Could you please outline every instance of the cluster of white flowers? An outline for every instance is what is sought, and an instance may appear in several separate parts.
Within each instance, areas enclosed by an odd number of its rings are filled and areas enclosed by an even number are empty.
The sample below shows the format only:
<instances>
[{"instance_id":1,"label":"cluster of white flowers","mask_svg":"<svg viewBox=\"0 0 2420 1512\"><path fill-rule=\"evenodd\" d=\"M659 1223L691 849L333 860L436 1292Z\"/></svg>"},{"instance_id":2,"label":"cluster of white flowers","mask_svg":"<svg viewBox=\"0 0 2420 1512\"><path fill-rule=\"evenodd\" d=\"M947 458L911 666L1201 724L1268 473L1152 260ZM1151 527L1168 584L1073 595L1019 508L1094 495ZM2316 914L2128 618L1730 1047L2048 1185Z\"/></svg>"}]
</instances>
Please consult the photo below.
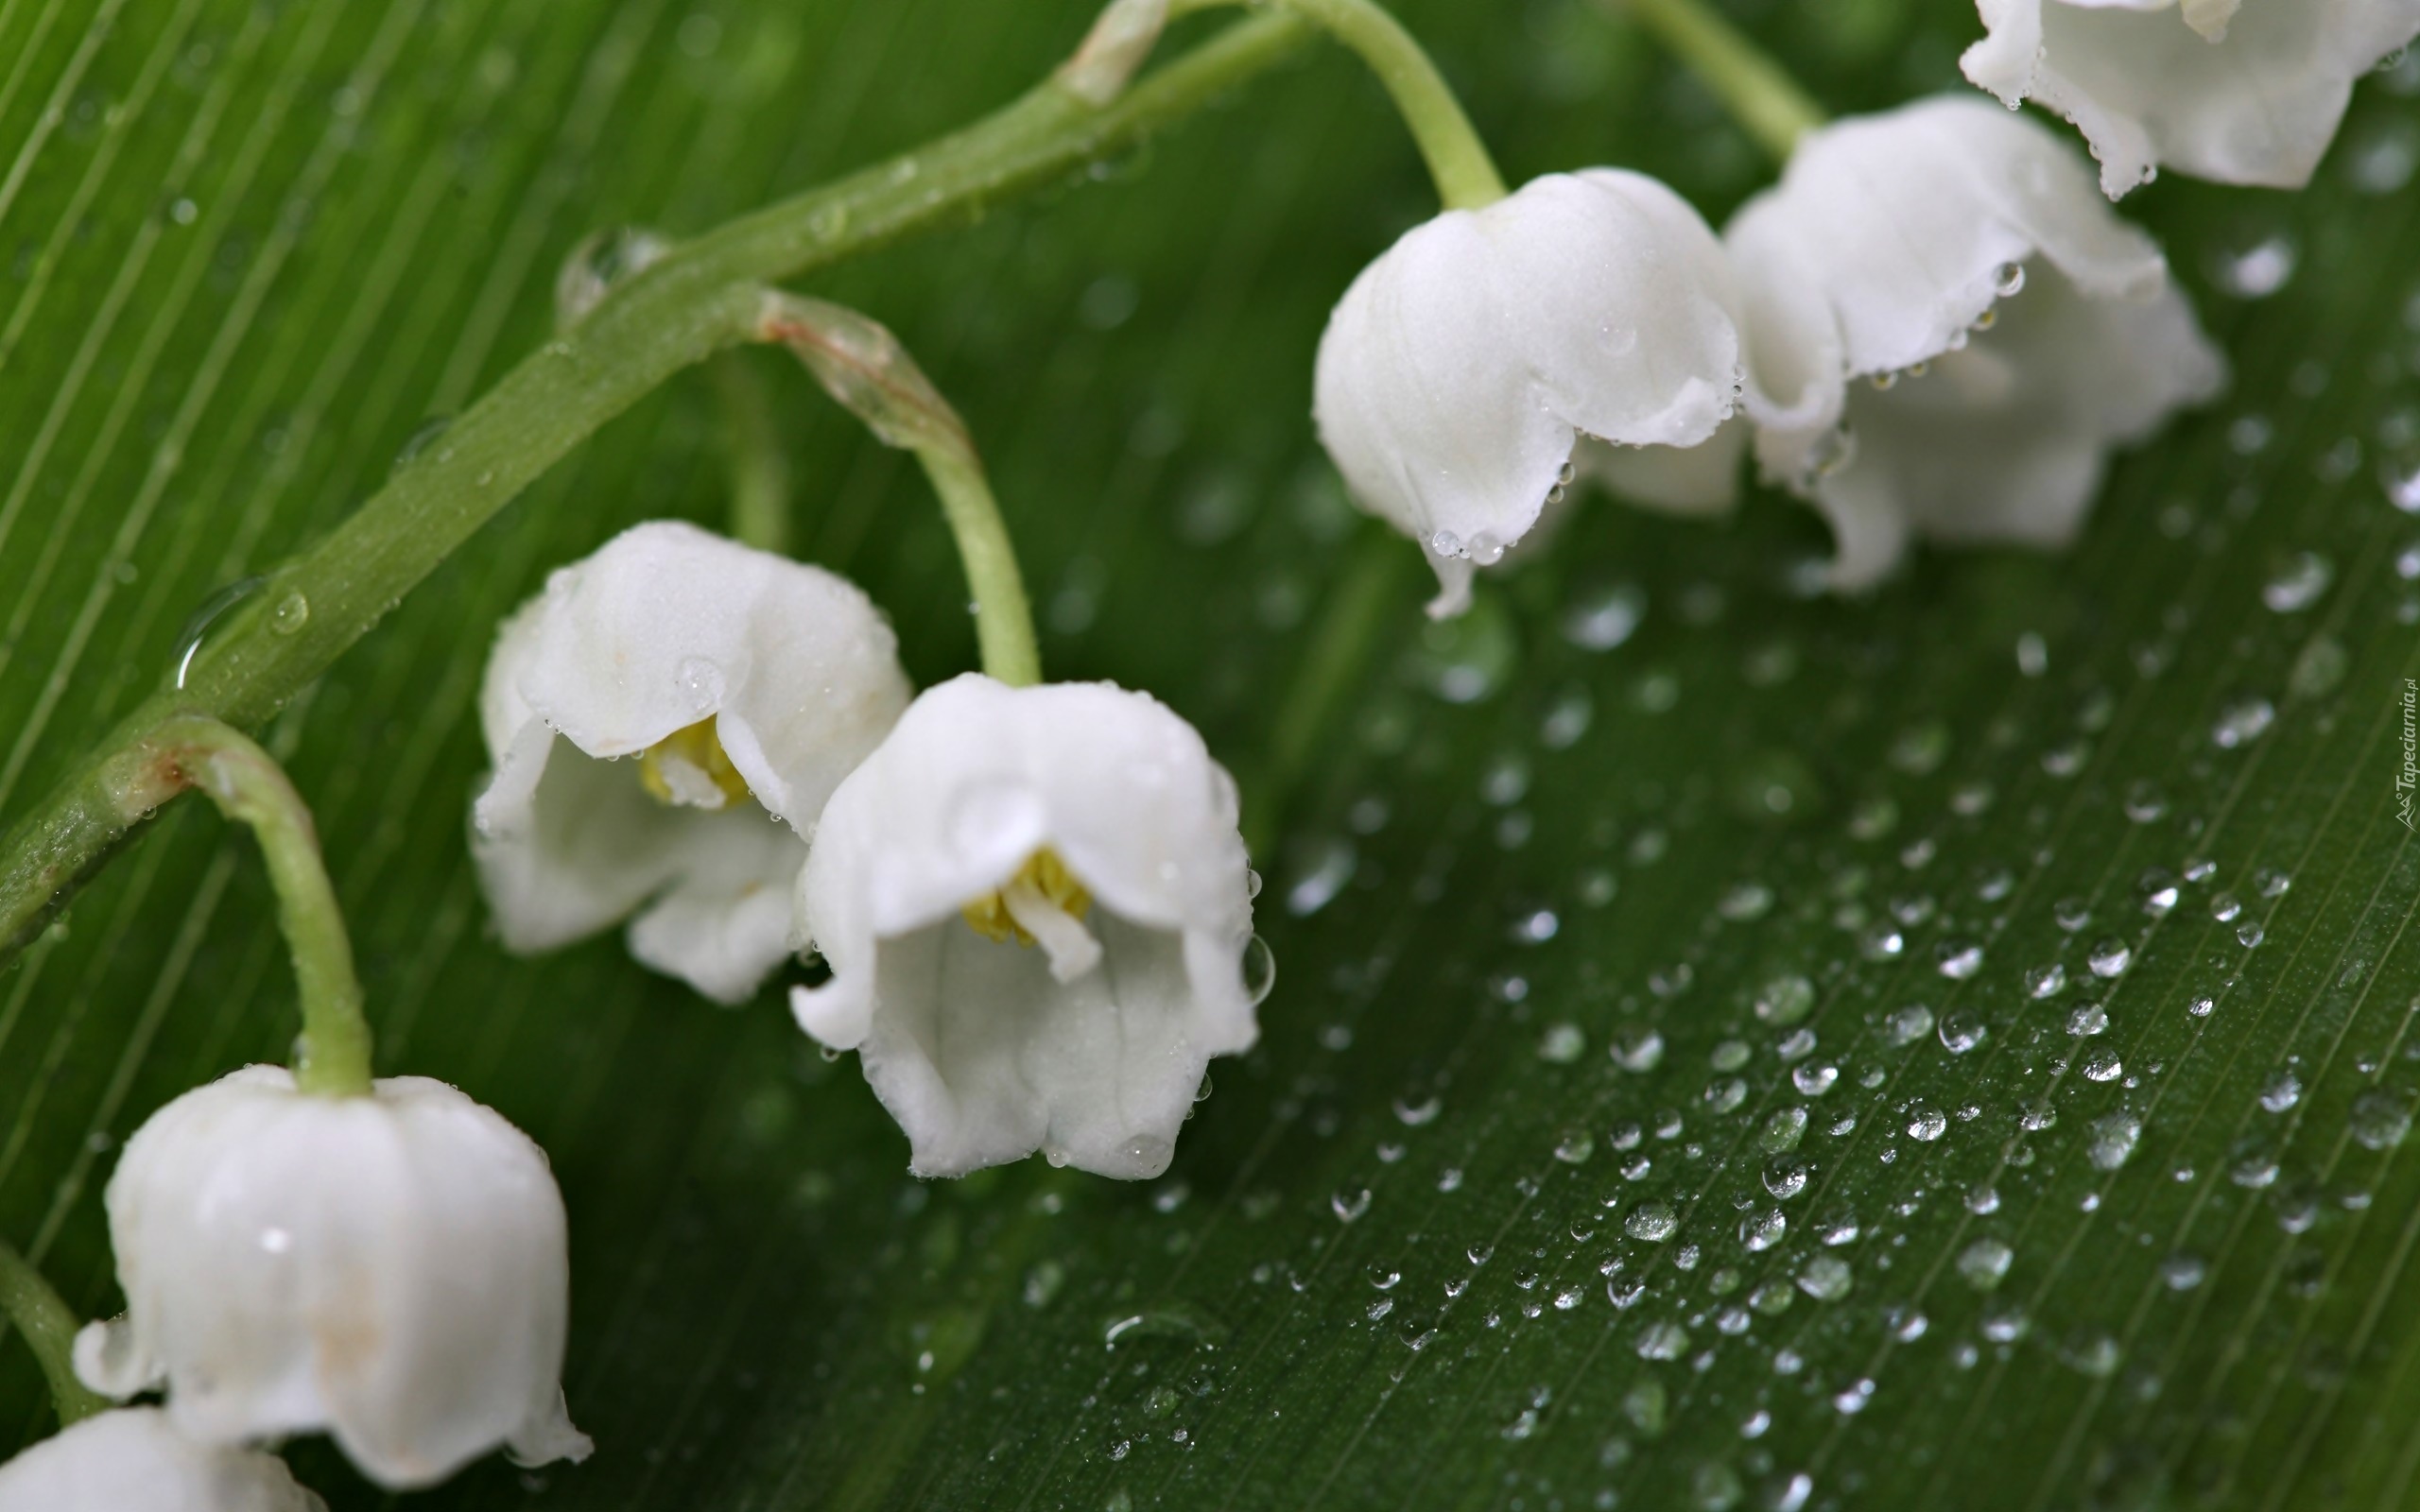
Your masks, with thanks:
<instances>
[{"instance_id":1,"label":"cluster of white flowers","mask_svg":"<svg viewBox=\"0 0 2420 1512\"><path fill-rule=\"evenodd\" d=\"M909 697L890 631L863 594L836 577L679 524L638 525L570 569L505 625L491 661L482 707L493 774L475 804L475 850L506 944L520 951L552 948L642 909L629 935L632 954L722 1002L744 1000L793 951L819 953L831 980L792 993L799 1022L830 1048L860 1050L867 1078L908 1132L917 1173L948 1177L1046 1150L1054 1161L1127 1178L1164 1170L1209 1057L1248 1049L1256 1033L1244 974L1252 896L1234 785L1186 722L1150 696L1103 684L1008 685L972 674Z\"/></svg>"},{"instance_id":2,"label":"cluster of white flowers","mask_svg":"<svg viewBox=\"0 0 2420 1512\"><path fill-rule=\"evenodd\" d=\"M1315 407L1321 437L1358 502L1422 545L1442 583L1432 614L1467 607L1474 569L1503 559L1580 472L1647 507L1718 511L1736 502L1739 456L1827 518L1837 545L1827 580L1841 591L1868 589L1901 564L1910 541L2063 546L2076 534L2115 450L2220 391L2226 373L2151 239L2113 215L2081 156L2041 126L1972 96L1936 98L1818 128L1801 136L1780 183L1739 209L1719 238L1676 195L1639 175L1602 169L1541 177L1493 205L1443 213L1409 232L1359 276L1338 307L1319 349ZM1990 35L1965 55L1967 75L2014 106L2037 97L2083 128L2114 199L2166 163L2225 181L2289 186L2306 183L2343 113L2353 79L2420 31L2420 0L1979 0Z\"/></svg>"},{"instance_id":3,"label":"cluster of white flowers","mask_svg":"<svg viewBox=\"0 0 2420 1512\"><path fill-rule=\"evenodd\" d=\"M1479 208L1449 210L1401 237L1345 293L1319 347L1317 430L1358 502L1417 541L1441 581L1432 614L1467 608L1475 574L1524 541L1582 469L1641 504L1684 513L1729 507L1743 461L1822 513L1834 532L1833 588L1864 590L1900 565L1911 542L2064 544L2078 531L2112 454L2219 391L2226 373L2152 243L2108 204L2168 165L2237 183L2305 183L2342 116L2353 78L2420 32L2420 0L1978 0L1989 34L1964 55L1966 75L2014 108L2036 98L2080 126L2101 170L2038 124L1967 94L1805 130L1778 181L1716 232L1662 183L1616 168L1548 175ZM472 852L504 946L550 951L627 920L630 954L719 1003L747 1001L786 960L816 958L829 976L787 990L800 1027L833 1051L850 1050L908 1138L915 1174L946 1177L1033 1155L1122 1179L1164 1172L1212 1057L1250 1048L1268 971L1253 971L1253 893L1236 787L1191 725L1149 696L1100 683L1030 684L1031 651L915 694L881 610L845 579L679 523L637 525L554 576L497 634L478 706L492 769L473 806ZM344 1086L251 1066L173 1100L129 1141L105 1198L127 1314L76 1336L73 1367L87 1388L121 1402L0 1466L0 1512L324 1512L263 1446L321 1431L383 1487L424 1487L498 1448L525 1466L587 1456L560 1387L569 1295L564 1208L543 1150L499 1115L439 1081L370 1078L366 1047ZM879 326L795 299L770 327L889 440L950 445L960 510L974 456L952 414ZM1114 95L1167 17L1160 0L1125 0L1070 77L1086 97ZM1003 539L977 545L1012 591L985 614L1026 614ZM333 957L356 1025L358 991L340 938Z\"/></svg>"}]
</instances>

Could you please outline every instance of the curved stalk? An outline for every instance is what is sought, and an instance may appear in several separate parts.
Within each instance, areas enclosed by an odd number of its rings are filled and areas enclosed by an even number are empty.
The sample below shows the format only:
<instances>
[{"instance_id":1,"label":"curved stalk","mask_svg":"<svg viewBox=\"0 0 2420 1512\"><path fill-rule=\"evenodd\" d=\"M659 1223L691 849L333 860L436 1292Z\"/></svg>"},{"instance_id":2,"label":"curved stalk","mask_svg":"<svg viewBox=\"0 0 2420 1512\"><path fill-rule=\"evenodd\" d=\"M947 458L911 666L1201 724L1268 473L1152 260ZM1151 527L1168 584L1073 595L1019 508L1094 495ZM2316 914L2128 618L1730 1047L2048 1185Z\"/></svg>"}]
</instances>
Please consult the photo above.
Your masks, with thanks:
<instances>
[{"instance_id":1,"label":"curved stalk","mask_svg":"<svg viewBox=\"0 0 2420 1512\"><path fill-rule=\"evenodd\" d=\"M44 1374L62 1428L108 1408L109 1402L82 1385L72 1368L73 1340L80 1325L73 1312L43 1275L13 1246L0 1241L0 1318L13 1325L35 1355Z\"/></svg>"},{"instance_id":2,"label":"curved stalk","mask_svg":"<svg viewBox=\"0 0 2420 1512\"><path fill-rule=\"evenodd\" d=\"M303 1027L296 1045L294 1072L300 1090L330 1097L368 1095L372 1085L371 1035L346 927L323 862L310 811L277 761L254 742L222 721L188 714L169 721L159 736L163 778L182 782L208 796L228 818L252 829L280 903L281 928L290 952L299 991Z\"/></svg>"},{"instance_id":3,"label":"curved stalk","mask_svg":"<svg viewBox=\"0 0 2420 1512\"><path fill-rule=\"evenodd\" d=\"M1038 644L1028 600L1008 531L978 459L972 448L932 445L916 448L916 455L939 498L957 545L971 593L984 673L1011 687L1032 686L1042 680Z\"/></svg>"},{"instance_id":4,"label":"curved stalk","mask_svg":"<svg viewBox=\"0 0 2420 1512\"><path fill-rule=\"evenodd\" d=\"M1414 138L1446 210L1478 208L1506 198L1504 180L1459 101L1428 56L1394 17L1373 0L1168 0L1169 17L1233 4L1289 12L1318 26L1360 57L1380 79Z\"/></svg>"},{"instance_id":5,"label":"curved stalk","mask_svg":"<svg viewBox=\"0 0 2420 1512\"><path fill-rule=\"evenodd\" d=\"M730 535L740 542L769 553L788 555L792 537L790 472L770 398L742 353L735 351L718 353L707 363L720 412L727 485L730 490Z\"/></svg>"},{"instance_id":6,"label":"curved stalk","mask_svg":"<svg viewBox=\"0 0 2420 1512\"><path fill-rule=\"evenodd\" d=\"M1609 0L1610 9L1632 16L1678 57L1724 107L1733 119L1779 163L1787 163L1800 136L1825 124L1826 114L1781 66L1703 0Z\"/></svg>"},{"instance_id":7,"label":"curved stalk","mask_svg":"<svg viewBox=\"0 0 2420 1512\"><path fill-rule=\"evenodd\" d=\"M1273 14L1240 24L1151 74L1110 105L1097 108L1053 78L976 125L887 163L741 217L673 249L619 286L579 324L527 358L330 535L271 574L261 591L214 627L177 687L161 689L133 711L0 842L0 967L11 962L71 893L159 801L156 740L170 718L204 713L239 727L257 727L320 674L406 594L548 467L671 374L724 348L755 338L763 286L950 223L1114 155L1289 56L1310 36L1296 18Z\"/></svg>"}]
</instances>

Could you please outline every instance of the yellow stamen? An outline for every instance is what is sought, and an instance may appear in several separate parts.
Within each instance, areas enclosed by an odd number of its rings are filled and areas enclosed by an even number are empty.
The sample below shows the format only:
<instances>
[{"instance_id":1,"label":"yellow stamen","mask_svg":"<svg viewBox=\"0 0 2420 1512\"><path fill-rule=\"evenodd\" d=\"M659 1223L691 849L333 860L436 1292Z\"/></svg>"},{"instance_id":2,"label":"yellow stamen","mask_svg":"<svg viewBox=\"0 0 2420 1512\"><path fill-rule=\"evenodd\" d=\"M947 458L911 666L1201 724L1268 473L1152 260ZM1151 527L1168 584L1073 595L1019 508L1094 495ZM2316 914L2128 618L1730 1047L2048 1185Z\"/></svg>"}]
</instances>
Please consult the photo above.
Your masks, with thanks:
<instances>
[{"instance_id":1,"label":"yellow stamen","mask_svg":"<svg viewBox=\"0 0 2420 1512\"><path fill-rule=\"evenodd\" d=\"M678 730L645 750L639 758L640 780L647 792L663 803L717 808L752 796L743 777L735 770L717 735L715 717L711 717ZM719 795L719 801L702 802L703 794L676 788L665 770L667 763L676 763L704 776Z\"/></svg>"},{"instance_id":2,"label":"yellow stamen","mask_svg":"<svg viewBox=\"0 0 2420 1512\"><path fill-rule=\"evenodd\" d=\"M1054 905L1079 921L1085 918L1091 905L1091 897L1055 850L1046 847L1035 851L1006 885L965 904L961 911L964 920L978 934L996 942L1013 939L1019 946L1031 947L1037 943L1035 936L1015 921L1003 896L1006 889L1022 884L1032 888Z\"/></svg>"}]
</instances>

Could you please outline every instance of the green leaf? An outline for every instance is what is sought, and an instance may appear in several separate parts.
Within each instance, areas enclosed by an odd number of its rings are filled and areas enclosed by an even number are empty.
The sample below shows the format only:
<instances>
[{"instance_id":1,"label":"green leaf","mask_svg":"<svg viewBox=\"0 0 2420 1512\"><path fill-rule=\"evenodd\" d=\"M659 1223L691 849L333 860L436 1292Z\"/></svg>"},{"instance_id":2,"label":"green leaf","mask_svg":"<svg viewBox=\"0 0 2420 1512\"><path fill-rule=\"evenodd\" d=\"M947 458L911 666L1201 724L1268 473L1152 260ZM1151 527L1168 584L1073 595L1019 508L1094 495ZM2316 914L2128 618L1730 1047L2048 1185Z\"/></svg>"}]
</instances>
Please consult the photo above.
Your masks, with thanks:
<instances>
[{"instance_id":1,"label":"green leaf","mask_svg":"<svg viewBox=\"0 0 2420 1512\"><path fill-rule=\"evenodd\" d=\"M2335 160L2302 198L2165 182L2126 203L2163 237L2238 373L2232 396L2120 464L2074 554L1933 556L1869 603L1810 602L1790 588L1826 541L1806 511L1768 496L1728 526L1662 521L1595 498L1452 632L1421 623L1410 573L1337 719L1308 742L1275 717L1357 539L1305 417L1317 332L1352 273L1432 201L1377 88L1331 51L1086 184L818 281L897 329L983 442L1033 583L1052 670L1152 688L1247 773L1281 745L1300 766L1260 907L1281 970L1258 1051L1220 1066L1166 1179L1128 1188L1032 1165L925 1187L851 1063L821 1060L777 999L724 1013L632 967L613 939L533 962L492 943L461 839L481 757L471 707L491 626L559 563L648 515L724 516L717 410L702 377L667 387L556 470L266 733L317 809L390 1069L445 1076L507 1112L551 1151L574 1216L573 1413L600 1447L583 1468L481 1466L418 1504L470 1507L1785 1506L2404 1506L2420 1469L2407 1424L2420 1399L2420 1181L2403 1136L2420 1082L2420 860L2394 802L2420 610L2420 525L2380 486L2420 469L2420 205L2405 182L2420 118L2411 64L2362 86ZM22 0L0 9L0 816L17 815L173 665L196 607L328 529L416 433L544 339L554 266L593 228L636 222L685 232L957 126L1043 75L1084 29L1076 0L278 5L241 0ZM185 804L118 857L0 988L0 1224L87 1313L115 1306L99 1197L115 1143L192 1083L285 1049L294 996L251 842ZM1662 173L1715 215L1758 184L1754 151L1636 37L1576 0L1504 8L1404 3L1512 176L1611 160ZM920 678L971 664L962 587L923 483L769 357L809 556L859 577L890 610ZM1870 1L1737 13L1839 110L1952 86L1964 9ZM49 1431L37 1370L0 1348L0 1447ZM316 1440L294 1458L338 1508L381 1500ZM2293 274L2262 299L2228 270L2255 248Z\"/></svg>"}]
</instances>

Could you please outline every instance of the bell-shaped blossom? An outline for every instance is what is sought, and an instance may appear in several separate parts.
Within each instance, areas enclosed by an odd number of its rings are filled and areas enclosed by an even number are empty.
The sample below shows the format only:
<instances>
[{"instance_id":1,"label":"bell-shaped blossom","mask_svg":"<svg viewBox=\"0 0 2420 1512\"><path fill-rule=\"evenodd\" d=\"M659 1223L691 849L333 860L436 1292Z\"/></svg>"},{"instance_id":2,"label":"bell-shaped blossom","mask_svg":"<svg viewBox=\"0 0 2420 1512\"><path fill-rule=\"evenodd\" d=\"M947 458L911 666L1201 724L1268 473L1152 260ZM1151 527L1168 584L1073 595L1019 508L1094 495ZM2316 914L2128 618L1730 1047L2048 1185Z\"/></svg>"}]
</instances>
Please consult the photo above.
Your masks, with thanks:
<instances>
[{"instance_id":1,"label":"bell-shaped blossom","mask_svg":"<svg viewBox=\"0 0 2420 1512\"><path fill-rule=\"evenodd\" d=\"M1359 505L1419 541L1441 579L1431 614L1453 614L1468 605L1473 568L1493 563L1532 529L1551 493L1569 480L1575 445L1583 435L1626 447L1694 448L1711 437L1735 408L1742 363L1730 279L1718 242L1695 211L1661 183L1634 173L1602 169L1542 177L1489 207L1446 212L1409 232L1357 279L1334 312L1318 352L1314 401L1320 435Z\"/></svg>"},{"instance_id":2,"label":"bell-shaped blossom","mask_svg":"<svg viewBox=\"0 0 2420 1512\"><path fill-rule=\"evenodd\" d=\"M281 1458L255 1449L200 1444L179 1434L160 1408L130 1408L99 1413L37 1443L0 1467L0 1512L326 1512L323 1500L296 1482Z\"/></svg>"},{"instance_id":3,"label":"bell-shaped blossom","mask_svg":"<svg viewBox=\"0 0 2420 1512\"><path fill-rule=\"evenodd\" d=\"M723 1002L742 1002L788 953L789 896L822 805L840 780L887 732L911 696L890 626L859 589L830 573L741 545L683 523L655 522L630 528L585 560L554 573L544 592L505 622L492 654L481 696L482 726L494 771L474 805L474 855L505 945L520 953L558 948L632 916L628 944L638 960Z\"/></svg>"},{"instance_id":4,"label":"bell-shaped blossom","mask_svg":"<svg viewBox=\"0 0 2420 1512\"><path fill-rule=\"evenodd\" d=\"M325 1430L365 1473L389 1488L425 1486L501 1445L524 1465L585 1457L591 1445L567 1418L558 1380L565 1337L568 1279L564 1209L543 1150L500 1116L443 1083L415 1076L379 1080L370 1095L337 1099L300 1091L285 1068L254 1065L186 1093L159 1111L130 1139L105 1196L127 1314L78 1335L75 1366L87 1386L117 1399L164 1384L168 1418L183 1435L221 1446Z\"/></svg>"},{"instance_id":5,"label":"bell-shaped blossom","mask_svg":"<svg viewBox=\"0 0 2420 1512\"><path fill-rule=\"evenodd\" d=\"M1148 696L1099 683L1013 688L971 673L924 692L887 740L834 794L798 888L800 926L832 971L821 988L792 989L801 1026L829 1048L858 1050L869 1083L908 1134L916 1174L950 1177L1046 1150L1052 1161L1118 1177L1151 1177L1166 1168L1210 1057L1246 1050L1256 1037L1255 998L1245 981L1252 892L1234 785L1188 723Z\"/></svg>"},{"instance_id":6,"label":"bell-shaped blossom","mask_svg":"<svg viewBox=\"0 0 2420 1512\"><path fill-rule=\"evenodd\" d=\"M2100 487L2111 448L2144 438L2178 408L2211 397L2224 371L2150 238L2118 219L2096 192L2081 157L2040 126L1977 99L1951 97L1837 123L1803 137L1780 184L1744 206L1726 230L1750 347L1749 412L1763 470L1819 507L1835 529L1834 587L1868 587L1896 565L1911 535L1951 543L2066 544Z\"/></svg>"},{"instance_id":7,"label":"bell-shaped blossom","mask_svg":"<svg viewBox=\"0 0 2420 1512\"><path fill-rule=\"evenodd\" d=\"M2014 109L2030 97L2061 113L2082 129L2101 167L2101 186L2113 199L2154 177L2161 166L2228 183L2294 188L2307 184L2342 120L2354 81L2420 34L2420 0L1978 0L1989 35L1969 48L1961 61L1967 77Z\"/></svg>"}]
</instances>

